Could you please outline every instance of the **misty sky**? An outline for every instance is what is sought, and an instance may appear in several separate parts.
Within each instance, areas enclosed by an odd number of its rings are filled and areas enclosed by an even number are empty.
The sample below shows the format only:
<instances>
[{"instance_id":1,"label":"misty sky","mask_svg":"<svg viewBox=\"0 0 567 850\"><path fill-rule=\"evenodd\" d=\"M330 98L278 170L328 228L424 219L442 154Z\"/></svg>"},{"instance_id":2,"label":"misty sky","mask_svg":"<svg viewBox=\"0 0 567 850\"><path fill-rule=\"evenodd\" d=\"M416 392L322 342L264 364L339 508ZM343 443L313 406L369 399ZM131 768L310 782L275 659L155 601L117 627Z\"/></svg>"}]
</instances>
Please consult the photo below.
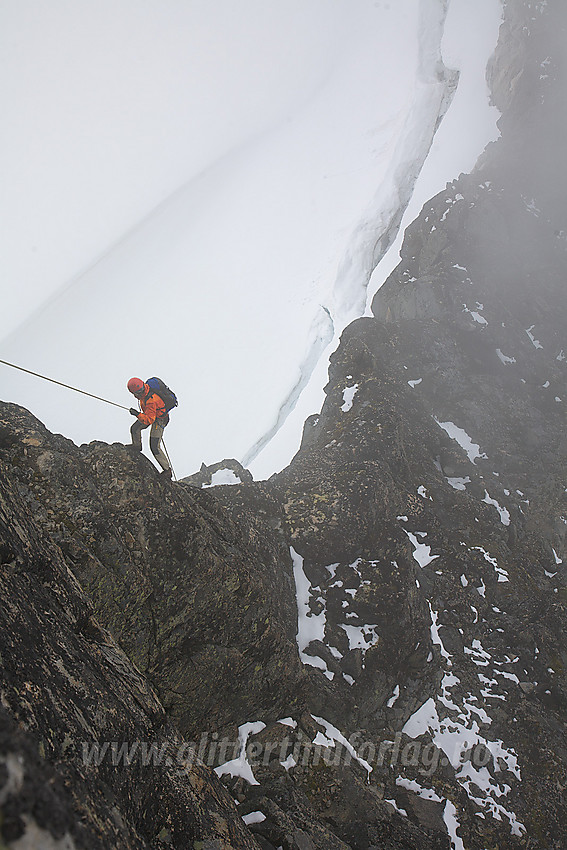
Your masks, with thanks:
<instances>
[{"instance_id":1,"label":"misty sky","mask_svg":"<svg viewBox=\"0 0 567 850\"><path fill-rule=\"evenodd\" d=\"M395 212L403 175L426 159L412 210L463 170L469 170L487 141L496 136L494 111L489 109L483 69L496 40L500 11L499 0L451 1L446 21L443 0L158 0L49 0L4 0L0 10L2 221L3 309L0 315L0 357L129 406L125 383L133 375L160 374L182 399L165 436L178 476L225 457L241 457L274 423L280 405L307 365L316 371L286 427L251 468L264 476L286 463L297 448L303 418L319 407L328 356L344 323L365 310L364 246ZM1 366L0 397L27 406L50 428L78 441L128 441L129 415ZM443 90L435 71L442 57L445 65L462 70L460 88L436 138L431 135Z\"/></svg>"}]
</instances>

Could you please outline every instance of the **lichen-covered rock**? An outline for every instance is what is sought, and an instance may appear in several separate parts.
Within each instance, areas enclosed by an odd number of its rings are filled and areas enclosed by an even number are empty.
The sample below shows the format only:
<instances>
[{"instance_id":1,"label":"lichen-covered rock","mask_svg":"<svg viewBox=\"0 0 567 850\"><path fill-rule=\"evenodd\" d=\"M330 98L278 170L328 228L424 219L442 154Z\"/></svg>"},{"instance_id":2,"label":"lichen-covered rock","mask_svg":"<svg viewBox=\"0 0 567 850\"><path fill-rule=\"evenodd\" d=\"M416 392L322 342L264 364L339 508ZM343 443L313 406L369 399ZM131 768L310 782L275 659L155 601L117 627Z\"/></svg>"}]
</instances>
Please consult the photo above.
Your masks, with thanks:
<instances>
[{"instance_id":1,"label":"lichen-covered rock","mask_svg":"<svg viewBox=\"0 0 567 850\"><path fill-rule=\"evenodd\" d=\"M295 605L289 550L262 518L261 512L241 512L224 508L210 491L162 481L148 459L124 446L95 443L78 448L64 438L52 435L24 409L0 403L0 451L37 521L64 553L74 573L93 600L96 613L156 689L168 712L186 735L201 734L205 716L208 730L246 721L254 711L276 717L282 708L301 704L303 672L297 657L295 638Z\"/></svg>"},{"instance_id":2,"label":"lichen-covered rock","mask_svg":"<svg viewBox=\"0 0 567 850\"><path fill-rule=\"evenodd\" d=\"M567 395L567 229L564 100L567 10L562 0L506 2L501 42L489 73L503 137L489 147L472 175L462 175L430 201L406 232L399 265L373 299L372 313L348 326L331 361L324 408L306 421L301 448L288 468L265 482L253 482L235 461L222 461L177 484L160 480L148 460L118 444L76 447L15 405L0 404L1 658L0 810L4 841L17 847L20 836L50 846L245 848L257 845L268 850L407 850L513 848L557 850L567 845L566 633L567 621L567 442L565 430ZM80 741L155 742L151 770L116 749L77 757ZM214 767L238 805L238 814L209 767ZM194 748L207 764L191 763ZM171 721L195 744L189 748Z\"/></svg>"},{"instance_id":3,"label":"lichen-covered rock","mask_svg":"<svg viewBox=\"0 0 567 850\"><path fill-rule=\"evenodd\" d=\"M230 485L240 483L250 483L253 479L249 470L245 469L240 462L235 459L227 459L208 466L203 463L198 473L183 478L180 483L191 485L200 488L213 486Z\"/></svg>"},{"instance_id":4,"label":"lichen-covered rock","mask_svg":"<svg viewBox=\"0 0 567 850\"><path fill-rule=\"evenodd\" d=\"M215 841L220 848L251 848L256 846L214 773L199 762L170 723L154 691L95 617L93 609L58 549L34 520L34 507L25 489L18 484L17 475L2 462L0 466L0 577L2 588L0 611L0 829L5 845L16 848L118 848L189 847L194 842ZM22 433L23 449L46 447L43 429L34 427ZM54 443L63 449L69 444L56 437ZM3 431L3 447L11 442ZM153 744L156 754L147 753Z\"/></svg>"},{"instance_id":5,"label":"lichen-covered rock","mask_svg":"<svg viewBox=\"0 0 567 850\"><path fill-rule=\"evenodd\" d=\"M389 799L407 824L418 824L440 846L488 847L564 847L567 768L564 716L567 696L564 641L567 618L566 530L567 442L565 435L567 381L564 331L567 321L566 179L563 162L567 130L558 105L564 91L566 16L564 4L507 3L503 39L490 71L497 101L506 111L501 120L502 140L490 147L472 175L460 177L429 202L406 233L399 266L373 299L373 314L349 325L331 362L324 409L306 422L301 449L288 468L268 481L269 490L281 503L297 559L297 575L304 588L304 616L312 625L301 659L311 668L310 713L350 737L374 766L368 780L378 799ZM379 804L363 813L364 831L347 833L323 790L310 796L310 806L351 847L388 846ZM318 769L286 763L283 778L275 766L262 777L261 793L273 800L281 784L317 788ZM332 774L338 799L347 800L351 773L341 774L340 762ZM326 727L309 727L304 715L297 729L312 745ZM397 835L403 846L421 846L407 833Z\"/></svg>"}]
</instances>

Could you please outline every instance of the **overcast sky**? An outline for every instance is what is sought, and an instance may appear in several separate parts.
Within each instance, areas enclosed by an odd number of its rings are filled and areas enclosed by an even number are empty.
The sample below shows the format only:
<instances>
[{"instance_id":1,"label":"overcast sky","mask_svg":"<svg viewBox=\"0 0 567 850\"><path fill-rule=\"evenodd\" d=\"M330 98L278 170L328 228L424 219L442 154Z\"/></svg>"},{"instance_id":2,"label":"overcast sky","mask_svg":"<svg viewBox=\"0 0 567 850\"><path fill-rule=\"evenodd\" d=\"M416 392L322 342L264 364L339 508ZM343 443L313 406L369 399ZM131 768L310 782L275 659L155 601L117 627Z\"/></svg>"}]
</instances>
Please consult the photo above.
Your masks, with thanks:
<instances>
[{"instance_id":1,"label":"overcast sky","mask_svg":"<svg viewBox=\"0 0 567 850\"><path fill-rule=\"evenodd\" d=\"M445 22L443 0L130 0L5 0L0 7L0 96L2 105L0 231L4 286L0 323L0 357L129 406L125 383L133 375L160 374L182 399L165 436L179 476L227 456L241 457L274 423L280 403L299 380L309 352L327 355L343 322L364 309L363 284L354 273L340 291L336 283L361 229L393 213L393 173L421 162L428 150L442 86L431 70L439 59L461 70L461 99L455 99L456 130L433 144L423 175L422 193L469 168L495 130L484 81L484 67L496 40L500 10L499 0L452 1ZM0 366L0 396L28 407L51 428L77 441L127 441L130 419L115 409ZM301 419L319 405L326 367L324 358L272 456L260 455L255 475L267 475L289 460L299 442Z\"/></svg>"}]
</instances>

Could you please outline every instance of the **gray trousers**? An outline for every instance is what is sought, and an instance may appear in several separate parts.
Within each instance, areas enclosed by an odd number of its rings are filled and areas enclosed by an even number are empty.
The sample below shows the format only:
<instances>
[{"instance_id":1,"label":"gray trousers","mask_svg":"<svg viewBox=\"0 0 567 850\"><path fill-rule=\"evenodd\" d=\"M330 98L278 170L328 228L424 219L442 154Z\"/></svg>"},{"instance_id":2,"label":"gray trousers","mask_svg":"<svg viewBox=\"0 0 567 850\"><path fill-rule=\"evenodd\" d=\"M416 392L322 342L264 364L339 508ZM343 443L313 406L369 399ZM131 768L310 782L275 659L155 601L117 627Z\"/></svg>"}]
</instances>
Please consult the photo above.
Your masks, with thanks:
<instances>
[{"instance_id":1,"label":"gray trousers","mask_svg":"<svg viewBox=\"0 0 567 850\"><path fill-rule=\"evenodd\" d=\"M168 470L170 467L166 456L161 447L161 442L165 428L169 421L169 416L167 415L155 420L151 425L150 438L150 448L156 460L163 470ZM142 446L142 431L149 427L136 419L131 428L132 444L141 450Z\"/></svg>"}]
</instances>

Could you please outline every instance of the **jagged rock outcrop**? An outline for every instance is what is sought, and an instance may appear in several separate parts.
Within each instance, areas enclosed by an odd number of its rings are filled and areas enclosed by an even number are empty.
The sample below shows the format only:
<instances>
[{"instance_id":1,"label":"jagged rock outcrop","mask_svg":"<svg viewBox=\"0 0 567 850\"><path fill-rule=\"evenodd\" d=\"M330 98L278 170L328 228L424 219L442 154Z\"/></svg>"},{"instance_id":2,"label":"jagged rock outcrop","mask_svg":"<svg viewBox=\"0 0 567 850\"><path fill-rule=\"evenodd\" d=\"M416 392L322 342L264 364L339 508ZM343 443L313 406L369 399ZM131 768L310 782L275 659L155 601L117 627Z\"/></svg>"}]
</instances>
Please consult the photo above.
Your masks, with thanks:
<instances>
[{"instance_id":1,"label":"jagged rock outcrop","mask_svg":"<svg viewBox=\"0 0 567 850\"><path fill-rule=\"evenodd\" d=\"M203 463L198 473L181 479L181 483L190 485L200 488L225 484L250 483L253 479L252 475L249 470L245 469L240 462L235 459L226 459L208 466Z\"/></svg>"},{"instance_id":2,"label":"jagged rock outcrop","mask_svg":"<svg viewBox=\"0 0 567 850\"><path fill-rule=\"evenodd\" d=\"M507 3L504 38L491 72L496 100L504 111L501 140L490 147L473 175L460 177L431 201L406 233L400 264L373 300L374 318L359 319L346 330L331 363L325 406L306 422L302 447L288 469L270 479L270 491L281 500L307 590L311 640L303 649L302 660L313 665L310 710L345 732L356 733L376 759L369 786L406 813L408 819L455 847L563 847L567 778L565 649L567 578L564 568L567 476L565 339L567 262L564 154L566 130L561 102L564 95L566 11L559 3ZM381 846L387 831L374 806L350 832L333 802L348 795L339 770L325 780L316 770L293 767L293 778L318 812L351 847ZM275 782L263 781L267 798L275 793ZM425 755L434 743L435 770Z\"/></svg>"},{"instance_id":3,"label":"jagged rock outcrop","mask_svg":"<svg viewBox=\"0 0 567 850\"><path fill-rule=\"evenodd\" d=\"M283 540L261 516L271 509L269 496L247 513L222 507L208 491L162 483L149 460L128 447L95 443L78 448L63 437L51 434L23 408L2 404L0 408L0 452L36 520L59 548L84 589L89 593L98 616L157 690L164 705L185 735L195 735L203 731L203 716L211 729L219 730L252 708L275 717L292 704L301 705L303 671L296 654L295 633L296 607L291 575L278 567L290 557Z\"/></svg>"},{"instance_id":4,"label":"jagged rock outcrop","mask_svg":"<svg viewBox=\"0 0 567 850\"><path fill-rule=\"evenodd\" d=\"M238 816L230 799L213 772L199 762L170 722L154 691L94 615L93 609L59 550L34 518L34 508L14 469L0 463L0 548L2 595L0 610L0 830L4 847L56 850L79 848L149 848L164 847L253 848L257 846ZM31 450L38 441L35 427L22 435L21 451ZM142 758L141 748L153 745L162 757ZM3 450L15 447L4 426L0 440ZM112 748L127 746L130 760Z\"/></svg>"},{"instance_id":5,"label":"jagged rock outcrop","mask_svg":"<svg viewBox=\"0 0 567 850\"><path fill-rule=\"evenodd\" d=\"M139 767L84 766L75 754L78 740L156 740L178 748L186 734L227 785L261 847L289 850L451 848L561 848L567 845L566 631L567 623L567 443L564 430L567 399L567 226L564 109L567 11L559 0L507 2L501 40L489 74L495 101L502 111L502 138L488 148L472 175L462 175L428 203L406 233L400 263L374 299L373 314L349 325L331 361L325 405L305 423L302 447L288 468L265 482L250 482L232 461L213 465L179 484L161 481L148 461L118 444L75 447L14 405L0 405L0 459L2 470L3 673L0 802L4 840L14 843L23 827L81 846L194 846L255 846L210 771L200 765L182 777L165 767L148 775ZM222 469L230 469L245 483L201 489Z\"/></svg>"},{"instance_id":6,"label":"jagged rock outcrop","mask_svg":"<svg viewBox=\"0 0 567 850\"><path fill-rule=\"evenodd\" d=\"M27 746L46 771L69 771L77 796L60 803L69 824L84 817L81 806L86 805L101 846L144 846L147 839L179 847L225 848L254 846L209 769L226 760L227 751L238 760L240 724L259 717L270 724L292 711L314 725L306 711L309 678L298 658L295 639L297 612L284 512L265 486L218 487L214 492L162 481L149 460L119 444L76 447L62 436L50 434L34 416L16 405L0 403L0 471L7 488L2 533L3 593L15 603L5 612L0 653L11 661L3 669L2 702L28 735ZM261 847L345 847L317 816L302 793L287 789L284 808L273 802L269 834L277 844L257 835ZM35 541L49 553L52 591L60 605L53 610L35 591L31 565L35 563ZM11 832L11 811L21 812L8 775L3 808L7 839L20 834ZM19 527L26 515L25 552L14 555L11 532ZM8 579L14 567L32 586L17 596ZM112 629L144 674L137 671L96 618ZM90 645L74 646L75 632L88 637L101 657L89 658ZM119 672L124 680L117 692L104 692L107 678ZM31 723L27 709L30 687L37 696L37 714ZM77 604L76 595L83 607L65 631L67 608ZM240 783L232 790L244 804L241 815L250 810ZM225 491L236 491L224 506L218 496ZM33 830L36 824L19 819L17 828ZM74 687L62 690L58 677L66 677ZM165 705L164 709L144 675L153 683ZM195 752L207 764L191 766ZM172 718L187 737L183 740L171 724ZM31 637L27 644L20 632L27 628ZM140 717L129 716L140 702ZM73 576L89 591L91 603ZM155 760L149 748L166 755ZM186 805L184 815L175 813L178 805ZM110 659L111 671L98 669ZM46 645L45 632L58 648ZM124 834L113 828L117 818ZM42 613L38 616L31 593Z\"/></svg>"}]
</instances>

